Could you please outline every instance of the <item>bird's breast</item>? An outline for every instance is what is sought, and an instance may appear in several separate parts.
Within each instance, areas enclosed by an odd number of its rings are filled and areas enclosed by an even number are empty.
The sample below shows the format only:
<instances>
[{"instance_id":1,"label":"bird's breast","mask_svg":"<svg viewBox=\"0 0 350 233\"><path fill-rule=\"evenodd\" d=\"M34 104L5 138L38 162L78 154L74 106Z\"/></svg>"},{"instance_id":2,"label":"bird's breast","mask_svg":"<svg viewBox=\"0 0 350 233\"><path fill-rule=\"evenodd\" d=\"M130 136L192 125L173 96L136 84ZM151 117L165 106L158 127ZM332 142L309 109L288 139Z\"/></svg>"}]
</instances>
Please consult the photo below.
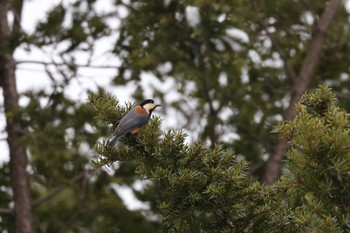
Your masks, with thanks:
<instances>
[{"instance_id":1,"label":"bird's breast","mask_svg":"<svg viewBox=\"0 0 350 233\"><path fill-rule=\"evenodd\" d=\"M135 109L135 113L137 114L144 115L148 115L148 112L140 106L137 106Z\"/></svg>"}]
</instances>

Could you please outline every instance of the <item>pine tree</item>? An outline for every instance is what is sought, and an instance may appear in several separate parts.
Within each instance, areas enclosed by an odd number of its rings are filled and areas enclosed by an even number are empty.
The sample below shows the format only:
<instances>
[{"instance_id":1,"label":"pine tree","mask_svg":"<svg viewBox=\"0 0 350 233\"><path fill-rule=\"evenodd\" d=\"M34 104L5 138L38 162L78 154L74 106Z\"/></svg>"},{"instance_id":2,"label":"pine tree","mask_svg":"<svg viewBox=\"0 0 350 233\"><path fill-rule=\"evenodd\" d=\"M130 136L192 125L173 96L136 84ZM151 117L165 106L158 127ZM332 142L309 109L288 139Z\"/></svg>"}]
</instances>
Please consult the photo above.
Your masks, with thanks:
<instances>
[{"instance_id":1,"label":"pine tree","mask_svg":"<svg viewBox=\"0 0 350 233\"><path fill-rule=\"evenodd\" d=\"M288 167L289 173L273 186L264 186L247 176L247 163L241 158L237 157L233 151L223 149L218 146L211 148L199 142L186 144L184 132L171 130L162 133L160 129L161 121L160 117L153 117L150 123L138 136L126 135L115 148L107 147L107 141L97 142L95 150L101 156L93 163L98 167L110 164L116 161L136 161L136 173L144 179L148 179L156 184L162 221L170 232L345 232L349 230L349 196L349 171L350 167L349 146L349 123L347 113L336 105L335 98L328 88L321 86L317 91L304 95L297 107L297 116L294 120L283 123L277 129L290 142L291 148L288 154ZM90 100L103 126L116 125L131 105L124 107L111 95L102 96L91 94Z\"/></svg>"},{"instance_id":2,"label":"pine tree","mask_svg":"<svg viewBox=\"0 0 350 233\"><path fill-rule=\"evenodd\" d=\"M17 0L0 1L0 83L4 101L2 110L7 120L5 137L10 147L10 162L0 164L0 232L79 232L83 231L98 232L161 232L162 229L151 211L145 210L129 210L115 189L115 184L131 187L137 178L128 171L129 164L121 164L117 170L112 172L104 170L95 171L91 166L90 159L94 156L90 146L104 133L96 127L96 122L84 99L77 101L66 96L68 87L79 79L80 67L88 67L93 64L96 41L110 35L111 31L106 21L112 17L116 20L116 15L98 11L96 1L87 0L56 3L41 22L38 22L33 33L21 25L22 12L28 9L22 6L31 1ZM16 88L16 74L23 63L42 64L43 71L52 82L41 90L36 90L20 93ZM46 53L48 60L25 61L14 52L21 49L29 52L40 49L44 54L48 47L51 52ZM41 79L36 76L32 83L41 83ZM84 55L88 57L86 63L79 59ZM18 99L25 100L25 104L18 105Z\"/></svg>"},{"instance_id":3,"label":"pine tree","mask_svg":"<svg viewBox=\"0 0 350 233\"><path fill-rule=\"evenodd\" d=\"M12 148L29 154L29 169L26 163L13 161L12 165L21 166L22 173L11 172L16 176L23 174L22 178L9 180L9 165L5 163L0 169L1 186L0 193L0 231L15 232L15 221L19 220L18 229L31 225L19 223L33 222L34 232L87 231L113 232L120 231L162 232L157 219L159 213L169 229L223 231L283 232L318 231L331 229L347 231L347 200L342 198L346 185L345 173L340 173L341 181L325 172L306 173L293 159L293 149L304 160L313 165L317 160L308 161L303 147L293 145L301 135L288 131L288 127L298 128L302 121L286 123L279 128L285 138L291 141L290 163L285 177L277 184L269 188L259 185L248 177L246 169L260 174L264 157L273 152L277 134L271 134L271 129L281 117L286 108L285 102L291 92L297 92L295 77L302 65L314 36L327 36L320 58L320 66L315 70L314 81L309 86L316 86L320 79L332 85L344 107L348 106L349 65L348 14L344 4L340 6L329 30L318 27L325 9L341 2L340 0L320 1L248 1L177 1L112 1L114 12L97 11L103 1L94 0L62 1L50 10L46 18L38 24L33 34L21 27L22 0L1 0L0 67L3 94L16 92L15 88L9 91L16 81L12 74L24 63L41 63L37 61L12 60L12 54L19 48L52 50L55 55L50 62L42 63L52 82L52 93L36 91L11 96L29 99L28 106L4 105L7 118L18 127L7 126ZM167 105L184 118L184 130L198 129L204 143L184 144L185 135L180 131L159 132L161 121L156 117L145 131L152 137L125 137L117 151L106 149L103 143L96 146L101 155L97 165L126 160L117 164L117 169L92 171L89 163L92 157L91 146L112 127L131 105L124 107L109 98L93 101L99 114L104 113L103 128L98 127L90 107L71 100L65 96L65 88L78 76L80 67L90 65L96 51L95 42L111 35L116 38L114 51L107 53L117 55L123 66L112 66L118 70L115 84L122 85L128 83L136 86L135 99L141 100L144 94L140 80L145 72L154 75L158 81L172 82L182 97ZM140 178L151 180L144 191L134 191L139 199L150 204L152 210L145 212L128 210L112 187L114 183L130 186ZM27 208L18 208L14 216L13 203L24 198L14 198L10 185L26 179L29 170L30 192L17 191L32 199L33 218L28 214L31 204L27 202ZM201 21L196 25L189 25L186 15L187 8L197 8ZM312 185L343 191L339 194L330 192L333 200L319 194ZM337 174L346 167L345 157L334 157L340 163L326 169ZM248 42L226 32L234 28L249 37ZM321 175L319 184L311 180L304 184L305 175ZM166 93L154 87L154 97L167 100ZM155 139L164 149L155 148L155 143L141 144L150 139ZM86 64L79 63L82 53L90 57ZM198 116L189 110L187 103L194 104ZM332 143L325 139L312 146L317 149L324 142ZM305 115L312 125L315 115ZM120 8L128 12L127 16L119 15ZM233 141L226 135L238 133ZM331 98L323 101L334 107ZM208 148L205 140L211 141L212 148ZM328 205L341 206L333 211ZM201 127L197 127L198 119L203 120ZM326 224L330 217L333 228ZM232 176L238 184L230 184ZM306 141L306 132L299 140ZM347 154L344 146L340 154ZM115 22L120 22L120 27L115 28ZM310 203L320 208L314 210ZM311 97L306 95L304 104ZM110 106L103 106L106 99ZM284 64L276 67L276 61ZM300 107L298 115L306 107ZM326 127L337 128L330 123ZM149 154L156 155L150 161ZM307 171L313 167L303 166ZM330 97L325 89L322 93ZM6 86L4 80L11 80Z\"/></svg>"},{"instance_id":4,"label":"pine tree","mask_svg":"<svg viewBox=\"0 0 350 233\"><path fill-rule=\"evenodd\" d=\"M218 143L227 148L235 148L236 153L255 165L251 172L264 182L271 184L279 177L286 144L270 133L274 125L282 120L294 118L294 106L302 94L309 88L317 87L321 79L334 86L341 93L348 85L348 76L349 57L345 51L349 51L349 30L343 30L349 23L349 14L340 0L322 1L281 1L277 2L252 0L248 1L167 1L163 2L139 0L123 5L124 1L117 1L131 13L121 23L120 33L115 46L115 53L119 55L123 64L115 81L119 85L133 80L137 88L134 95L138 100L145 98L143 80L150 76L158 82L167 82L171 80L174 84L170 90L176 90L183 98L173 99L170 108L184 119L179 123L182 128L191 132L191 137L206 140L213 145ZM168 99L167 92L151 82L150 86L158 98ZM197 127L199 121L202 127ZM269 160L264 160L269 155Z\"/></svg>"},{"instance_id":5,"label":"pine tree","mask_svg":"<svg viewBox=\"0 0 350 233\"><path fill-rule=\"evenodd\" d=\"M67 98L62 92L63 88L57 86L53 93L42 91L35 92L31 91L25 94L30 100L27 106L12 112L15 121L28 131L18 139L19 143L27 145L29 156L31 184L31 196L33 200L33 215L35 219L33 226L34 232L77 232L83 229L90 232L161 232L162 228L157 221L148 217L155 215L150 211L129 210L119 195L113 187L114 184L130 185L136 180L126 171L122 172L124 165L114 171L101 169L96 171L89 162L95 156L90 148L100 136L106 134L106 130L98 127L95 117L90 105L78 103ZM4 178L1 183L3 188L0 192L1 206L8 206L11 200L11 196L7 188L9 181ZM12 232L14 228L13 221L15 216L7 213L2 219L1 230ZM7 177L8 166L4 165L1 170L2 177ZM45 106L40 100L47 99Z\"/></svg>"},{"instance_id":6,"label":"pine tree","mask_svg":"<svg viewBox=\"0 0 350 233\"><path fill-rule=\"evenodd\" d=\"M182 132L171 130L161 134L160 128L161 120L157 117L153 117L150 123L139 136L128 135L122 138L116 149L107 146L107 140L96 144L96 152L101 155L95 162L95 166L107 165L116 161L137 161L136 173L141 177L155 182L159 199L159 208L162 214L162 221L171 232L233 232L254 231L260 229L268 221L269 199L275 197L274 190L263 186L247 177L247 164L244 160L240 159L231 151L226 151L219 147L212 148L200 143L186 144L185 139L186 135ZM119 105L117 101L110 95L101 96L90 94L90 100L104 126L111 124L116 125L119 119L130 109L132 105L124 107Z\"/></svg>"},{"instance_id":7,"label":"pine tree","mask_svg":"<svg viewBox=\"0 0 350 233\"><path fill-rule=\"evenodd\" d=\"M296 107L297 111L297 117L292 121L286 122L279 127L279 131L290 142L291 148L288 153L288 168L291 174L282 182L292 186L289 189L289 195L294 204L295 217L305 232L350 232L350 226L350 154L349 115L341 108L337 104L337 100L332 92L327 88L322 86L315 91L304 96Z\"/></svg>"}]
</instances>

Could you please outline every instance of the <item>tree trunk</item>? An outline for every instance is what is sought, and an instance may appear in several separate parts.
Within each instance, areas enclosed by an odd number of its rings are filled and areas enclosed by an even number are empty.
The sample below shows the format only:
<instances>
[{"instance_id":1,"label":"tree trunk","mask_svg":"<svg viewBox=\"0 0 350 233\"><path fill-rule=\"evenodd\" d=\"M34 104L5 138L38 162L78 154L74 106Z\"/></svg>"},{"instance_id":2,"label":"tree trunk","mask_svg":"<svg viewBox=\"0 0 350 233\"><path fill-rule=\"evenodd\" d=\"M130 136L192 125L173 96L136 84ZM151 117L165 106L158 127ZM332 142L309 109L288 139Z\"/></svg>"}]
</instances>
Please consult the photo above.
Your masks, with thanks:
<instances>
[{"instance_id":1,"label":"tree trunk","mask_svg":"<svg viewBox=\"0 0 350 233\"><path fill-rule=\"evenodd\" d=\"M308 48L307 54L297 79L295 79L293 84L291 97L289 105L284 115L284 120L290 120L294 118L296 113L294 107L303 93L306 91L311 81L314 74L316 68L319 62L323 44L326 38L326 35L330 25L341 3L341 0L330 0L326 5L325 9L319 21L316 25L315 29ZM276 142L274 153L271 155L267 162L265 166L265 171L262 180L263 183L270 185L272 184L279 178L281 169L283 156L287 146L286 142L281 139Z\"/></svg>"},{"instance_id":2,"label":"tree trunk","mask_svg":"<svg viewBox=\"0 0 350 233\"><path fill-rule=\"evenodd\" d=\"M31 204L29 180L28 174L26 170L28 164L25 146L17 143L18 136L24 132L20 124L14 120L10 113L19 107L18 101L19 99L16 86L15 67L15 63L11 49L9 47L9 41L11 33L7 18L8 12L8 1L2 0L0 2L0 82L3 90L4 102L4 106L6 117L6 130L8 135L7 140L9 146L10 156L10 173L11 185L13 190L14 212L15 216L16 232L19 233L32 233L32 219ZM16 18L17 24L21 16L17 15Z\"/></svg>"}]
</instances>

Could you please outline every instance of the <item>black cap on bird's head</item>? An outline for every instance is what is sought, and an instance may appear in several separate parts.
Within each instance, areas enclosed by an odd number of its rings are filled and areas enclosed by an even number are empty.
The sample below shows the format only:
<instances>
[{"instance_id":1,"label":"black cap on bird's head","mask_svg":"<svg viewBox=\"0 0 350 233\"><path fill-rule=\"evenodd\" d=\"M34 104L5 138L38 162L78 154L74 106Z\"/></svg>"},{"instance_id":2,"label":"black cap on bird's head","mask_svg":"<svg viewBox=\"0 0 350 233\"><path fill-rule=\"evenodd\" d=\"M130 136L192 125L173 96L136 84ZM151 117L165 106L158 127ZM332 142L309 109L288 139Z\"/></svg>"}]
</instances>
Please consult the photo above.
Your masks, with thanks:
<instances>
[{"instance_id":1,"label":"black cap on bird's head","mask_svg":"<svg viewBox=\"0 0 350 233\"><path fill-rule=\"evenodd\" d=\"M154 100L152 99L147 99L143 101L139 104L142 108L144 105L151 103L154 104Z\"/></svg>"},{"instance_id":2,"label":"black cap on bird's head","mask_svg":"<svg viewBox=\"0 0 350 233\"><path fill-rule=\"evenodd\" d=\"M150 114L151 114L154 109L162 105L156 104L155 104L153 99L147 99L143 101L138 105L140 106L144 109Z\"/></svg>"}]
</instances>

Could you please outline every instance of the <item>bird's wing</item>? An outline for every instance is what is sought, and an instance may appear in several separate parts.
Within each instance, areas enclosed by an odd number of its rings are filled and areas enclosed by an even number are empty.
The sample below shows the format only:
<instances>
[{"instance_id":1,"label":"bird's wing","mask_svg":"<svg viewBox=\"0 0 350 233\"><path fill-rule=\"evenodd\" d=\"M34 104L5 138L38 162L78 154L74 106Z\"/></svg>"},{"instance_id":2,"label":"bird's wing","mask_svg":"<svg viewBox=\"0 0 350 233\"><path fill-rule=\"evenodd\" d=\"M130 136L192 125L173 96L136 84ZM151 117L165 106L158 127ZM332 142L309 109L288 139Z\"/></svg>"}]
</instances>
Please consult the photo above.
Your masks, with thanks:
<instances>
[{"instance_id":1,"label":"bird's wing","mask_svg":"<svg viewBox=\"0 0 350 233\"><path fill-rule=\"evenodd\" d=\"M124 116L118 125L115 131L115 135L120 136L122 136L131 131L134 129L138 128L145 125L148 121L150 117L149 114L136 114L134 110L135 109L133 109Z\"/></svg>"}]
</instances>

